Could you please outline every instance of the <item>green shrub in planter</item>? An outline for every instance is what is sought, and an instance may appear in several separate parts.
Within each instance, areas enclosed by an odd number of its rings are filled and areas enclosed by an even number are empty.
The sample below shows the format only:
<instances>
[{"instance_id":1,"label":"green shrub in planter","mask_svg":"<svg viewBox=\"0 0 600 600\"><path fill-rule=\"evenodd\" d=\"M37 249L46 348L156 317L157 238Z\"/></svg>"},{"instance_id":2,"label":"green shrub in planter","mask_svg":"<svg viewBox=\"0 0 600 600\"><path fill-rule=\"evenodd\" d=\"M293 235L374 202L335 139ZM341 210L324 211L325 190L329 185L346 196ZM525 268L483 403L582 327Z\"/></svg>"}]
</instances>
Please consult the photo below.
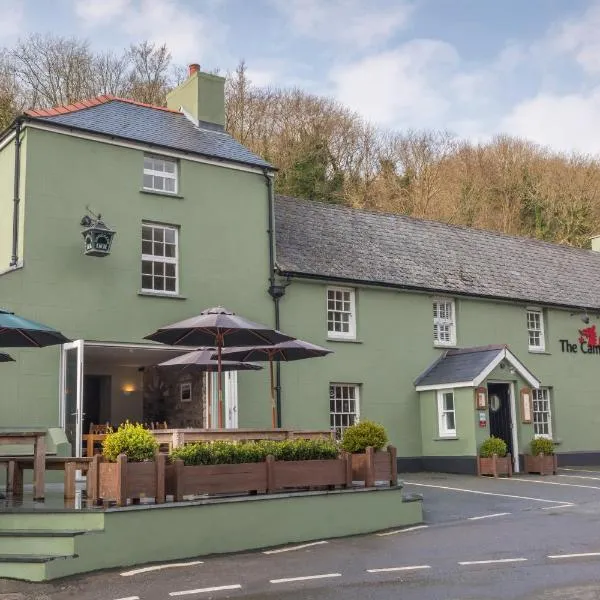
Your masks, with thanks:
<instances>
[{"instance_id":1,"label":"green shrub in planter","mask_svg":"<svg viewBox=\"0 0 600 600\"><path fill-rule=\"evenodd\" d=\"M535 456L542 454L547 455L554 455L554 444L552 440L545 438L537 438L532 440L530 444L531 454Z\"/></svg>"},{"instance_id":2,"label":"green shrub in planter","mask_svg":"<svg viewBox=\"0 0 600 600\"><path fill-rule=\"evenodd\" d=\"M490 458L495 454L499 457L504 457L507 453L507 445L505 441L496 437L492 436L487 439L481 444L479 452L480 457L485 458Z\"/></svg>"},{"instance_id":3,"label":"green shrub in planter","mask_svg":"<svg viewBox=\"0 0 600 600\"><path fill-rule=\"evenodd\" d=\"M366 420L358 423L347 428L344 432L341 444L341 448L346 452L353 453L364 452L367 447L372 447L376 450L382 450L387 443L388 438L384 427L380 424Z\"/></svg>"},{"instance_id":4,"label":"green shrub in planter","mask_svg":"<svg viewBox=\"0 0 600 600\"><path fill-rule=\"evenodd\" d=\"M111 462L116 462L117 458L119 454L126 454L129 462L141 462L153 459L158 448L158 444L150 431L139 424L134 424L127 422L119 426L116 432L109 433L104 440L102 446L102 452L104 457Z\"/></svg>"},{"instance_id":5,"label":"green shrub in planter","mask_svg":"<svg viewBox=\"0 0 600 600\"><path fill-rule=\"evenodd\" d=\"M324 440L291 440L287 441L269 441L236 443L226 441L204 442L189 444L172 450L170 454L171 461L181 459L186 466L197 465L208 465L254 463L265 461L268 455L273 455L276 460L306 460L329 459L337 458L339 450L335 442Z\"/></svg>"}]
</instances>

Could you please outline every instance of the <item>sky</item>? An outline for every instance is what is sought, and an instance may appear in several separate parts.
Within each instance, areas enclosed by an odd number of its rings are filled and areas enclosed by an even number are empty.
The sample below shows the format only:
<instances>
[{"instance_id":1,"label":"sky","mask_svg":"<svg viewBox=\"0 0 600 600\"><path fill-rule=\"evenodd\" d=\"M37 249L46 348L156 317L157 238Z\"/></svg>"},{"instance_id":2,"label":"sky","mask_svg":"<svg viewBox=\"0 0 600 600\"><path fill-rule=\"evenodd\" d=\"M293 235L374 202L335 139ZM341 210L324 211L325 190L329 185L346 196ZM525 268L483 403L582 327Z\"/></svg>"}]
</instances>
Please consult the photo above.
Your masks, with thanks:
<instances>
[{"instance_id":1,"label":"sky","mask_svg":"<svg viewBox=\"0 0 600 600\"><path fill-rule=\"evenodd\" d=\"M253 83L281 87L297 86L307 92L334 97L376 125L393 130L422 129L444 130L474 141L484 141L503 133L526 138L559 151L600 154L600 0L42 0L0 0L0 45L6 46L33 32L87 38L95 49L121 49L145 39L168 45L177 64L200 63L205 70L233 70L242 58L246 63Z\"/></svg>"}]
</instances>

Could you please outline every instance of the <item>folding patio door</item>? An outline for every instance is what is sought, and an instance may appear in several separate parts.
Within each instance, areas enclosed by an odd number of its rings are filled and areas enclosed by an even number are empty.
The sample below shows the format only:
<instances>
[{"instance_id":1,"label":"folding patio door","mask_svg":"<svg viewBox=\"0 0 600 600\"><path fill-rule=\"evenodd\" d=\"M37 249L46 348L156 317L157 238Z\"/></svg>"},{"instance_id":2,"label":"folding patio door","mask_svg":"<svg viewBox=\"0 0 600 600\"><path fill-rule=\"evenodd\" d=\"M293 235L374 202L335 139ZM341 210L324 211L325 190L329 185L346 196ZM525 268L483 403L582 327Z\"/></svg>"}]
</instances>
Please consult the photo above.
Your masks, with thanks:
<instances>
[{"instance_id":1,"label":"folding patio door","mask_svg":"<svg viewBox=\"0 0 600 600\"><path fill-rule=\"evenodd\" d=\"M225 372L223 375L223 398L224 408L222 417L224 429L234 429L238 427L238 401L237 372ZM219 424L218 414L219 410L218 399L218 377L217 373L205 373L204 427L214 429L218 428Z\"/></svg>"},{"instance_id":2,"label":"folding patio door","mask_svg":"<svg viewBox=\"0 0 600 600\"><path fill-rule=\"evenodd\" d=\"M60 380L60 393L62 426L71 445L73 456L81 456L82 450L83 401L84 357L84 339L62 345Z\"/></svg>"}]
</instances>

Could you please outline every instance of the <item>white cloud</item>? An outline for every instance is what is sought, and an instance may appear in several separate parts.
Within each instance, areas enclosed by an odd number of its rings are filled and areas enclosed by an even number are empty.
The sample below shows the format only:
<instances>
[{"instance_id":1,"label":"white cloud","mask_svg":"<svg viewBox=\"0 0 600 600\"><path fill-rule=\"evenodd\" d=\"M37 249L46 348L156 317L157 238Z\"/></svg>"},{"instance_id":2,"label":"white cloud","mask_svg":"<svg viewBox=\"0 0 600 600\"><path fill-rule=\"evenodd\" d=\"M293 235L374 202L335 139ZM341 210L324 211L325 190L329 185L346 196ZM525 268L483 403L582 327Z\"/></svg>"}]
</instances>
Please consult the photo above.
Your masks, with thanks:
<instances>
[{"instance_id":1,"label":"white cloud","mask_svg":"<svg viewBox=\"0 0 600 600\"><path fill-rule=\"evenodd\" d=\"M516 136L525 137L543 145L567 152L574 150L578 152L600 154L600 105L600 85L587 94L554 95L542 93L531 99L526 100L514 107L501 123L501 130Z\"/></svg>"},{"instance_id":2,"label":"white cloud","mask_svg":"<svg viewBox=\"0 0 600 600\"><path fill-rule=\"evenodd\" d=\"M387 40L406 24L412 11L411 6L404 0L397 0L386 6L379 6L373 1L368 3L361 0L270 0L289 22L293 34L312 38L327 42L342 43L358 48L365 48Z\"/></svg>"},{"instance_id":3,"label":"white cloud","mask_svg":"<svg viewBox=\"0 0 600 600\"><path fill-rule=\"evenodd\" d=\"M75 4L75 9L77 16L86 22L91 25L97 25L109 22L123 15L130 6L130 0L77 0Z\"/></svg>"},{"instance_id":4,"label":"white cloud","mask_svg":"<svg viewBox=\"0 0 600 600\"><path fill-rule=\"evenodd\" d=\"M190 63L202 61L207 54L219 57L216 47L223 44L226 27L213 19L211 15L193 8L179 0L75 0L75 12L80 19L90 27L107 26L111 25L127 36L132 42L146 40L159 44L166 44L176 62Z\"/></svg>"},{"instance_id":5,"label":"white cloud","mask_svg":"<svg viewBox=\"0 0 600 600\"><path fill-rule=\"evenodd\" d=\"M547 45L556 51L572 55L579 65L588 73L600 73L600 38L598 34L600 27L600 3L595 2L582 14L552 28L548 36Z\"/></svg>"},{"instance_id":6,"label":"white cloud","mask_svg":"<svg viewBox=\"0 0 600 600\"><path fill-rule=\"evenodd\" d=\"M336 98L375 123L388 126L419 127L435 126L444 116L451 105L443 86L458 64L459 58L453 46L441 41L424 39L409 42L396 49L367 57L359 61L334 68L330 74Z\"/></svg>"},{"instance_id":7,"label":"white cloud","mask_svg":"<svg viewBox=\"0 0 600 600\"><path fill-rule=\"evenodd\" d=\"M12 38L18 37L23 31L25 18L24 9L25 4L23 0L0 0L0 15L2 15L0 22L0 42L4 42Z\"/></svg>"}]
</instances>

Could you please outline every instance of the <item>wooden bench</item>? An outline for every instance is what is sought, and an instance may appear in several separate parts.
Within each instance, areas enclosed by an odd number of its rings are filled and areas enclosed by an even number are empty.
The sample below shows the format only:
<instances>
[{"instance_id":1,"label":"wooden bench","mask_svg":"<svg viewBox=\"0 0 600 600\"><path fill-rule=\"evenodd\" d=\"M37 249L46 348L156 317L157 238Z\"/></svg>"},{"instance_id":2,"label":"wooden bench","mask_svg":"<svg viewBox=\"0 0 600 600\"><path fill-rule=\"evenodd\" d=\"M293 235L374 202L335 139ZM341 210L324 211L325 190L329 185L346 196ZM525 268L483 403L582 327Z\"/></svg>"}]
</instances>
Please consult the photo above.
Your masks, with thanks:
<instances>
[{"instance_id":1,"label":"wooden bench","mask_svg":"<svg viewBox=\"0 0 600 600\"><path fill-rule=\"evenodd\" d=\"M46 470L64 470L65 474L64 481L64 496L65 500L72 500L75 498L76 480L76 471L79 470L83 473L87 474L92 458L65 457L47 456L45 460ZM32 470L34 465L34 456L0 456L0 464L7 464L7 493L19 497L23 497L23 472L26 468Z\"/></svg>"}]
</instances>

